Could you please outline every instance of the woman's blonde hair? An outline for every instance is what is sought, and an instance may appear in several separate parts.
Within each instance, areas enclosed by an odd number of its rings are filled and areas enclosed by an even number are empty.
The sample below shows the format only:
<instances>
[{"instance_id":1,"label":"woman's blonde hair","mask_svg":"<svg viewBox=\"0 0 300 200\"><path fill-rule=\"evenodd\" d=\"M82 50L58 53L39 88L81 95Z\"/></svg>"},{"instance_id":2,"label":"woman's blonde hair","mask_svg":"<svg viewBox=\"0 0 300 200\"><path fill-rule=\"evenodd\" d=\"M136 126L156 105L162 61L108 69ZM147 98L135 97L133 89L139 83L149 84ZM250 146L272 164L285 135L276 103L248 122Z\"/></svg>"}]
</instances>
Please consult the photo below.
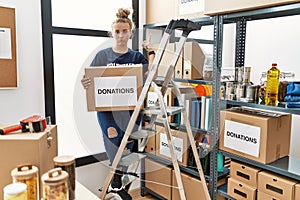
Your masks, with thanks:
<instances>
[{"instance_id":1,"label":"woman's blonde hair","mask_svg":"<svg viewBox=\"0 0 300 200\"><path fill-rule=\"evenodd\" d=\"M134 29L134 25L131 19L128 18L128 17L130 14L130 9L126 8L119 8L117 13L116 14L117 19L112 23L112 25L116 23L128 23L130 27L131 31L132 30Z\"/></svg>"}]
</instances>

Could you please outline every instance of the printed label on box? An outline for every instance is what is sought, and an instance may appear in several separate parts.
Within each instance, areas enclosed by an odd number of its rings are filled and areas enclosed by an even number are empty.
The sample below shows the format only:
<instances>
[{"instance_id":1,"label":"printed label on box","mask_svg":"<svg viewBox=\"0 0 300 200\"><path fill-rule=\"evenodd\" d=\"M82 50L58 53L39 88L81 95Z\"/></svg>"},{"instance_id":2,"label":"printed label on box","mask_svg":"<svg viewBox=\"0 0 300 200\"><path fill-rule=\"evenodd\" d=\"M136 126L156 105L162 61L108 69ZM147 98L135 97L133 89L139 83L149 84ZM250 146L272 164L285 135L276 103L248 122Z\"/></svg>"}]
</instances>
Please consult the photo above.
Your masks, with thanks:
<instances>
[{"instance_id":1,"label":"printed label on box","mask_svg":"<svg viewBox=\"0 0 300 200\"><path fill-rule=\"evenodd\" d=\"M231 149L256 157L259 157L260 141L260 135L261 131L260 127L254 126L249 125L232 121L228 120L225 120L224 137L224 146Z\"/></svg>"},{"instance_id":2,"label":"printed label on box","mask_svg":"<svg viewBox=\"0 0 300 200\"><path fill-rule=\"evenodd\" d=\"M176 156L178 161L182 163L184 150L183 147L183 139L181 138L176 137L172 136L173 143L175 151ZM160 144L159 146L160 152L159 152L160 154L165 156L171 158L170 150L168 144L167 135L164 133L160 133Z\"/></svg>"},{"instance_id":3,"label":"printed label on box","mask_svg":"<svg viewBox=\"0 0 300 200\"><path fill-rule=\"evenodd\" d=\"M94 80L95 99L95 103L96 107L101 107L128 106L135 106L137 102L137 81L135 76L118 76L114 77L95 77Z\"/></svg>"},{"instance_id":4,"label":"printed label on box","mask_svg":"<svg viewBox=\"0 0 300 200\"><path fill-rule=\"evenodd\" d=\"M205 1L203 0L179 0L179 15L191 14L204 11L205 6Z\"/></svg>"}]
</instances>

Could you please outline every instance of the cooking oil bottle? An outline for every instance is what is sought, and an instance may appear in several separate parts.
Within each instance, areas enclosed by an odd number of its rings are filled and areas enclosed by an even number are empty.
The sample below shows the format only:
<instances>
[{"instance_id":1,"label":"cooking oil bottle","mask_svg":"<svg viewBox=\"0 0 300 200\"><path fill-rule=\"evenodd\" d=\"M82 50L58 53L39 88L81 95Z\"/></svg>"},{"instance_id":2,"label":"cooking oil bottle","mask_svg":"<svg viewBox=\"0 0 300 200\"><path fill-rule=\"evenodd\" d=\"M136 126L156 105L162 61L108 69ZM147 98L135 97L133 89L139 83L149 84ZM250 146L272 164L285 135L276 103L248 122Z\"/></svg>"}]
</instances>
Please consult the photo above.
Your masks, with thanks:
<instances>
[{"instance_id":1,"label":"cooking oil bottle","mask_svg":"<svg viewBox=\"0 0 300 200\"><path fill-rule=\"evenodd\" d=\"M277 67L277 63L272 63L272 65L271 69L268 70L267 75L266 91L265 100L265 105L269 105L276 106L278 102L278 91L279 85L280 71Z\"/></svg>"}]
</instances>

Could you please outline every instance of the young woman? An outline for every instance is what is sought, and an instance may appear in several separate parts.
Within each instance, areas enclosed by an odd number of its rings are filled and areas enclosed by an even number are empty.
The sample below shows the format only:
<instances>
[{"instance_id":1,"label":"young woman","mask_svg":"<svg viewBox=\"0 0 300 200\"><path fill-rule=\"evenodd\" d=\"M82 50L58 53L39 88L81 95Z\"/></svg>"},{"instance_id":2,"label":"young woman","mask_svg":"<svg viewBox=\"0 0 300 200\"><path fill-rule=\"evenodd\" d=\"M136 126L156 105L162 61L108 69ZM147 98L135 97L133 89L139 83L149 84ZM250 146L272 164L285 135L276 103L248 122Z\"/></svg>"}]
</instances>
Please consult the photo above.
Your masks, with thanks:
<instances>
[{"instance_id":1,"label":"young woman","mask_svg":"<svg viewBox=\"0 0 300 200\"><path fill-rule=\"evenodd\" d=\"M131 37L134 26L132 22L128 17L130 13L129 9L120 8L116 14L117 18L112 24L112 37L114 38L115 42L114 46L109 48L104 49L98 52L91 64L91 66L101 66L112 67L120 65L137 64L143 64L143 73L145 77L147 75L148 67L153 60L155 55L149 46L149 41L144 41L143 46L149 54L149 62L143 54L128 48L128 41ZM133 111L102 111L97 113L97 118L103 134L104 143L107 155L111 163L112 163L119 147ZM119 194L122 199L132 199L130 195L122 188L121 175L117 170L111 183L109 191L113 191ZM91 80L90 78L84 76L81 82L85 89L89 87ZM135 125L134 131L138 129L141 120L139 117ZM133 146L134 145L127 145L127 149L131 151Z\"/></svg>"}]
</instances>

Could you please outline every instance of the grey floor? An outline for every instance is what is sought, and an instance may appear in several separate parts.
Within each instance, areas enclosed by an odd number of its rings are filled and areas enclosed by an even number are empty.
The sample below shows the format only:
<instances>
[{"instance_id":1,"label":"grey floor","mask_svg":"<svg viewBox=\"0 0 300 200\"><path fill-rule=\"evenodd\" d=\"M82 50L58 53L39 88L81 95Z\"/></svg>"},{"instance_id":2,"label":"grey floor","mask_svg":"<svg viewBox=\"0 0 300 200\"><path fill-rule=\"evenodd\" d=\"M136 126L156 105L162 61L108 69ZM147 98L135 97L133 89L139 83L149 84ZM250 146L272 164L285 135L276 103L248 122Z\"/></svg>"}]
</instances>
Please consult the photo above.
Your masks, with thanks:
<instances>
[{"instance_id":1,"label":"grey floor","mask_svg":"<svg viewBox=\"0 0 300 200\"><path fill-rule=\"evenodd\" d=\"M110 169L108 165L108 161L101 161L103 162L99 162L79 167L76 167L76 171L75 172L76 176L76 180L79 182L96 195L99 196L100 192L97 190L103 186L105 179L107 175L110 171ZM138 179L133 182L131 189L134 189L140 187L140 184Z\"/></svg>"}]
</instances>

